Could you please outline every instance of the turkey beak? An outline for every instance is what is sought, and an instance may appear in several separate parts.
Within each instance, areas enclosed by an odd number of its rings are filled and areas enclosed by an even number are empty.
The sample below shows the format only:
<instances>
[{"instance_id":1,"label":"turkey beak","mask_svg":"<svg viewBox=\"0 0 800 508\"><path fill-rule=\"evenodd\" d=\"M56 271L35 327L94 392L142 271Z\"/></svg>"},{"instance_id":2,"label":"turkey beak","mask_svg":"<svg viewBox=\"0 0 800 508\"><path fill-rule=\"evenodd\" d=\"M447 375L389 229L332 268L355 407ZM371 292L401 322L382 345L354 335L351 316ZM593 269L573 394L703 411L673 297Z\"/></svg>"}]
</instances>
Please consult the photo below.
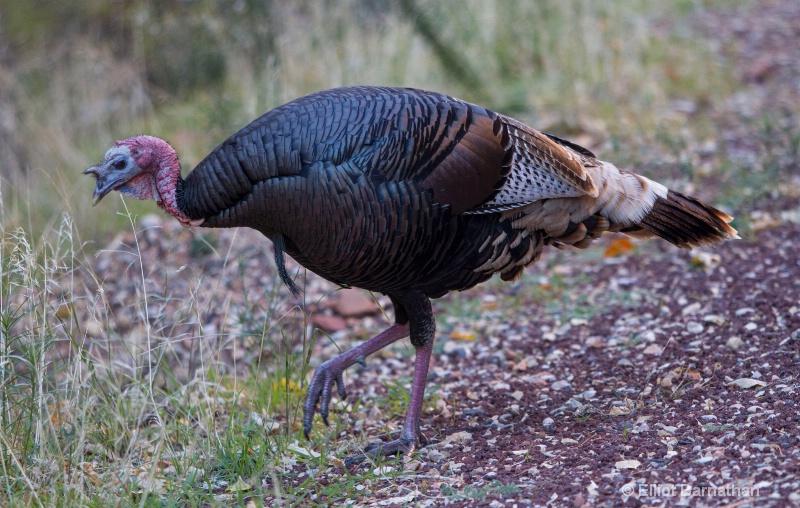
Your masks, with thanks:
<instances>
[{"instance_id":1,"label":"turkey beak","mask_svg":"<svg viewBox=\"0 0 800 508\"><path fill-rule=\"evenodd\" d=\"M113 190L117 189L136 176L140 171L138 167L130 168L133 170L123 171L114 171L105 166L95 166L85 169L83 174L94 175L97 180L96 186L92 196L93 200L93 206L96 206L103 198L106 195Z\"/></svg>"},{"instance_id":2,"label":"turkey beak","mask_svg":"<svg viewBox=\"0 0 800 508\"><path fill-rule=\"evenodd\" d=\"M83 171L83 174L90 175L94 175L97 180L97 184L92 197L93 199L92 206L96 206L105 195L111 190L111 186L103 186L103 179L101 176L101 172L102 168L99 166L93 166Z\"/></svg>"}]
</instances>

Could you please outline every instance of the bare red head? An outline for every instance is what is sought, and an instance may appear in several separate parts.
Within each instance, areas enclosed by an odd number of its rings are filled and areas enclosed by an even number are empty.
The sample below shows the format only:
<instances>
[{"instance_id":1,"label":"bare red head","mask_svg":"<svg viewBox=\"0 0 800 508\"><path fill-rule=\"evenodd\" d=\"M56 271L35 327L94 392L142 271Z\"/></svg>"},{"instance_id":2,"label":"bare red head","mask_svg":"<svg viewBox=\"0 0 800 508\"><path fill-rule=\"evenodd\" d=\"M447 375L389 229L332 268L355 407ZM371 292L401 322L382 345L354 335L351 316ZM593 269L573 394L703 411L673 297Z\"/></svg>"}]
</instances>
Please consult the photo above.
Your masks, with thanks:
<instances>
[{"instance_id":1,"label":"bare red head","mask_svg":"<svg viewBox=\"0 0 800 508\"><path fill-rule=\"evenodd\" d=\"M142 135L125 139L117 142L107 151L101 164L87 169L83 173L94 175L97 179L96 187L93 196L95 205L112 190L117 190L126 195L139 199L153 199L163 209L172 215L185 225L198 225L177 208L177 187L181 178L181 169L175 150L164 140L151 136Z\"/></svg>"}]
</instances>

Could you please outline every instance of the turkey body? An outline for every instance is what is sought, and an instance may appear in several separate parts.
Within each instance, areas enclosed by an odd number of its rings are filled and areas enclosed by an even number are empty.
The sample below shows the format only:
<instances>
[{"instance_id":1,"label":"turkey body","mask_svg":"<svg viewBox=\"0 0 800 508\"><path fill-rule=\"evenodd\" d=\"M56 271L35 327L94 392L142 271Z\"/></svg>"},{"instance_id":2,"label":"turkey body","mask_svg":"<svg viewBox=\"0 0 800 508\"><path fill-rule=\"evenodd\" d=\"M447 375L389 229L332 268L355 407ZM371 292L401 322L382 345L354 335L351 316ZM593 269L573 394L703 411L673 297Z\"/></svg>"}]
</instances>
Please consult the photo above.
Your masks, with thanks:
<instances>
[{"instance_id":1,"label":"turkey body","mask_svg":"<svg viewBox=\"0 0 800 508\"><path fill-rule=\"evenodd\" d=\"M412 450L420 437L419 422L435 328L430 299L474 286L498 272L504 280L514 279L550 245L584 247L607 231L642 237L658 236L682 248L710 244L737 237L728 215L646 178L597 159L591 152L566 140L540 132L513 119L442 94L410 89L354 87L336 89L309 95L272 110L230 137L212 152L183 180L174 149L162 140L145 135L120 141L106 153L103 164L85 171L96 176L95 202L114 189L140 199L154 199L185 226L254 228L273 240L278 273L290 289L296 289L283 264L284 250L312 272L343 286L353 286L387 294L394 304L396 323L374 338L320 365L311 380L304 408L304 431L308 437L318 402L325 423L333 386L345 398L343 370L407 335L417 352L409 408L400 438L367 451L378 455Z\"/></svg>"},{"instance_id":2,"label":"turkey body","mask_svg":"<svg viewBox=\"0 0 800 508\"><path fill-rule=\"evenodd\" d=\"M415 289L432 298L474 286L499 270L513 276L537 257L544 243L543 232L518 230L496 210L484 205L497 195L512 168L514 154L509 132L517 123L485 109L439 94L407 89L355 88L333 90L308 96L271 111L228 139L188 175L178 202L189 217L205 219L204 227L250 226L273 238L276 233L284 235L287 252L304 266L335 283L386 293ZM541 178L541 195L580 195L584 190L567 179L574 176L565 171ZM506 251L511 254L501 265L479 269ZM543 149L559 148L556 143L542 135Z\"/></svg>"}]
</instances>

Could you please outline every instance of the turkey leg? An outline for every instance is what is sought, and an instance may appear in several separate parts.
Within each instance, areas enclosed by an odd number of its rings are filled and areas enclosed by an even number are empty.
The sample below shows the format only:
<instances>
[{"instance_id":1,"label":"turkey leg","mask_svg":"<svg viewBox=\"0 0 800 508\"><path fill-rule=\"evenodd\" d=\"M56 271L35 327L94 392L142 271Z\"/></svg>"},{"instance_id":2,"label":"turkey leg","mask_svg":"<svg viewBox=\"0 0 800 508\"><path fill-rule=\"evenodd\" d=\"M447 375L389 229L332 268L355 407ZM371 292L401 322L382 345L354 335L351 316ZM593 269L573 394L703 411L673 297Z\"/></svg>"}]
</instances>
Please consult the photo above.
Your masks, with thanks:
<instances>
[{"instance_id":1,"label":"turkey leg","mask_svg":"<svg viewBox=\"0 0 800 508\"><path fill-rule=\"evenodd\" d=\"M391 296L396 308L402 309L402 313L397 313L397 320L408 320L410 331L410 340L416 350L415 361L415 367L408 410L400 437L387 443L368 446L361 456L352 457L348 462L353 463L358 461L366 455L375 456L382 456L411 451L417 444L420 433L420 421L435 331L435 320L433 315L430 300L423 294L415 291Z\"/></svg>"},{"instance_id":2,"label":"turkey leg","mask_svg":"<svg viewBox=\"0 0 800 508\"><path fill-rule=\"evenodd\" d=\"M359 461L367 455L376 456L388 455L412 450L418 441L419 433L419 425L435 331L435 321L429 299L423 293L413 292L389 295L394 304L397 324L359 346L324 363L318 367L311 381L304 407L304 432L307 439L310 432L317 401L321 399L320 413L327 426L328 407L332 394L332 384L336 383L339 395L343 400L346 396L343 380L343 370L356 363L363 363L365 357L410 334L412 345L416 348L415 369L412 385L409 407L400 437L387 443L367 447L363 453L348 460L348 465Z\"/></svg>"}]
</instances>

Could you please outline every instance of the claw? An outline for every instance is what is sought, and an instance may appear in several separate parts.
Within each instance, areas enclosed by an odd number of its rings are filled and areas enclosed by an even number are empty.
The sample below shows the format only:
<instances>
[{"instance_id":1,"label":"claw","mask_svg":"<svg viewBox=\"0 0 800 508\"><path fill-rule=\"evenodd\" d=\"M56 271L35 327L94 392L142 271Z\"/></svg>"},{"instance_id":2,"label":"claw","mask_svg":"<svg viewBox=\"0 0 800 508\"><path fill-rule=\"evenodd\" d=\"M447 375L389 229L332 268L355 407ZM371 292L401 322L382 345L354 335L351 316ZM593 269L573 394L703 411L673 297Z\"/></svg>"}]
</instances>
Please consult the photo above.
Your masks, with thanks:
<instances>
[{"instance_id":1,"label":"claw","mask_svg":"<svg viewBox=\"0 0 800 508\"><path fill-rule=\"evenodd\" d=\"M350 468L351 466L359 464L366 459L366 453L358 453L360 454L353 455L345 459L344 464L346 468Z\"/></svg>"},{"instance_id":2,"label":"claw","mask_svg":"<svg viewBox=\"0 0 800 508\"><path fill-rule=\"evenodd\" d=\"M366 447L362 452L352 455L345 460L345 467L349 467L353 465L359 464L368 458L375 459L392 455L402 454L411 452L416 449L416 437L411 437L405 436L386 443L376 444L372 444Z\"/></svg>"},{"instance_id":3,"label":"claw","mask_svg":"<svg viewBox=\"0 0 800 508\"><path fill-rule=\"evenodd\" d=\"M346 399L347 395L343 375L343 371L355 363L366 364L364 359L371 354L404 337L409 335L409 324L398 325L396 324L368 341L353 349L321 364L315 372L309 385L304 405L303 430L305 438L309 440L318 401L320 405L320 414L324 423L328 425L329 406L332 396L332 384L336 384L338 396L342 399Z\"/></svg>"},{"instance_id":4,"label":"claw","mask_svg":"<svg viewBox=\"0 0 800 508\"><path fill-rule=\"evenodd\" d=\"M361 357L357 359L357 362L361 367L366 368L367 366L366 362L364 357Z\"/></svg>"}]
</instances>

